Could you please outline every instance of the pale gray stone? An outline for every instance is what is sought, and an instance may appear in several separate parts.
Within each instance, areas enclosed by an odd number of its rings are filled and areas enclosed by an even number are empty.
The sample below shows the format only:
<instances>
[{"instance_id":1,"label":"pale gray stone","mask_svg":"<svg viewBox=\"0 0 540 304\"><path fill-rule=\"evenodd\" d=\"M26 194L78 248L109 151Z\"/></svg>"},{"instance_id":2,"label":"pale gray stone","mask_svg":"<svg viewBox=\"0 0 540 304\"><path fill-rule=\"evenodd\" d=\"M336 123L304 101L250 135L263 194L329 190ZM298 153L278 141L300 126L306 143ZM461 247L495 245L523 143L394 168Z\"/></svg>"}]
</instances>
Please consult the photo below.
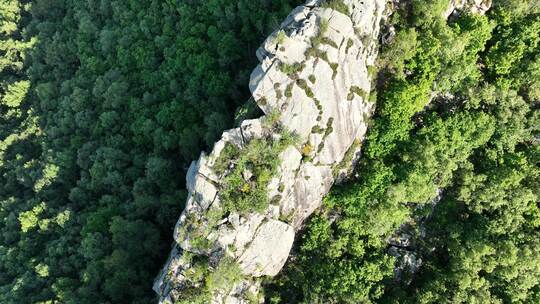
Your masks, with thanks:
<instances>
[{"instance_id":1,"label":"pale gray stone","mask_svg":"<svg viewBox=\"0 0 540 304\"><path fill-rule=\"evenodd\" d=\"M238 261L245 275L257 277L264 276L275 276L282 268L287 258L293 243L295 233L293 228L289 225L278 220L268 220L261 225L258 229L247 249L243 252Z\"/></svg>"},{"instance_id":2,"label":"pale gray stone","mask_svg":"<svg viewBox=\"0 0 540 304\"><path fill-rule=\"evenodd\" d=\"M240 126L241 133L246 144L252 139L257 138L259 138L263 136L263 129L262 124L260 119L254 119L250 120L246 120L241 123L241 128Z\"/></svg>"},{"instance_id":3,"label":"pale gray stone","mask_svg":"<svg viewBox=\"0 0 540 304\"><path fill-rule=\"evenodd\" d=\"M220 225L218 232L219 235L217 239L223 248L226 248L231 245L236 251L232 254L239 255L244 251L246 246L252 241L257 230L265 218L262 214L255 213L245 217L238 216L239 221L236 225Z\"/></svg>"}]
</instances>

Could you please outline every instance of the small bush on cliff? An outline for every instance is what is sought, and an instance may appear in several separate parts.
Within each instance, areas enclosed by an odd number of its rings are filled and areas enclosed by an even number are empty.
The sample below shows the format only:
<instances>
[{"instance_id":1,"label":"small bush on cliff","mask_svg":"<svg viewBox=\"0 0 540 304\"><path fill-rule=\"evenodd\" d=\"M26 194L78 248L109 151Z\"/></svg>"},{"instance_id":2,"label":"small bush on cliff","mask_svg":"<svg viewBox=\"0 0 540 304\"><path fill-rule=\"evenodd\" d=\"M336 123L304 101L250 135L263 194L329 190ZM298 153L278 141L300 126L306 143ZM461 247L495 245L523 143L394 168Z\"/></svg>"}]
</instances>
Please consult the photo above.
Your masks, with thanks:
<instances>
[{"instance_id":1,"label":"small bush on cliff","mask_svg":"<svg viewBox=\"0 0 540 304\"><path fill-rule=\"evenodd\" d=\"M214 271L208 274L206 278L206 287L209 292L218 291L227 291L234 286L234 285L242 280L243 276L241 269L237 262L231 257L226 256L223 257Z\"/></svg>"},{"instance_id":2,"label":"small bush on cliff","mask_svg":"<svg viewBox=\"0 0 540 304\"><path fill-rule=\"evenodd\" d=\"M266 190L268 184L275 173L280 163L278 155L288 146L295 142L295 136L286 131L282 131L278 140L271 137L253 139L238 153L231 153L234 157L228 160L228 164L234 168L224 177L221 187L220 198L225 210L230 211L237 211L243 213L254 211L261 212L268 206L269 200Z\"/></svg>"},{"instance_id":3,"label":"small bush on cliff","mask_svg":"<svg viewBox=\"0 0 540 304\"><path fill-rule=\"evenodd\" d=\"M279 44L283 44L285 40L287 37L286 33L282 30L280 30L277 35L276 38L276 43Z\"/></svg>"},{"instance_id":4,"label":"small bush on cliff","mask_svg":"<svg viewBox=\"0 0 540 304\"><path fill-rule=\"evenodd\" d=\"M191 269L186 272L186 283L189 285L185 287L179 292L179 297L175 304L205 304L211 302L212 293L217 292L227 292L237 283L241 281L244 276L237 262L232 258L228 256L223 257L216 268L212 270L209 266L207 258L201 256L198 260L194 261Z\"/></svg>"},{"instance_id":5,"label":"small bush on cliff","mask_svg":"<svg viewBox=\"0 0 540 304\"><path fill-rule=\"evenodd\" d=\"M280 70L280 71L289 76L297 74L301 72L305 67L306 66L302 63L297 63L289 64L281 62L279 66Z\"/></svg>"},{"instance_id":6,"label":"small bush on cliff","mask_svg":"<svg viewBox=\"0 0 540 304\"><path fill-rule=\"evenodd\" d=\"M172 239L171 229L177 220L186 197L184 177L189 164L200 155L202 149L209 149L224 129L232 127L235 109L250 97L248 86L249 75L257 63L255 48L301 0L147 0L125 1L1 0L0 9L0 303L154 303L156 295L150 284L166 260Z\"/></svg>"},{"instance_id":7,"label":"small bush on cliff","mask_svg":"<svg viewBox=\"0 0 540 304\"><path fill-rule=\"evenodd\" d=\"M219 176L223 174L224 174L231 164L230 165L230 160L233 159L237 158L240 152L240 149L235 145L227 142L225 146L216 160L214 165L213 168L217 175Z\"/></svg>"},{"instance_id":8,"label":"small bush on cliff","mask_svg":"<svg viewBox=\"0 0 540 304\"><path fill-rule=\"evenodd\" d=\"M344 2L343 0L327 0L326 2L321 5L321 7L325 8L329 8L335 10L344 14L348 16L350 15L349 8Z\"/></svg>"}]
</instances>

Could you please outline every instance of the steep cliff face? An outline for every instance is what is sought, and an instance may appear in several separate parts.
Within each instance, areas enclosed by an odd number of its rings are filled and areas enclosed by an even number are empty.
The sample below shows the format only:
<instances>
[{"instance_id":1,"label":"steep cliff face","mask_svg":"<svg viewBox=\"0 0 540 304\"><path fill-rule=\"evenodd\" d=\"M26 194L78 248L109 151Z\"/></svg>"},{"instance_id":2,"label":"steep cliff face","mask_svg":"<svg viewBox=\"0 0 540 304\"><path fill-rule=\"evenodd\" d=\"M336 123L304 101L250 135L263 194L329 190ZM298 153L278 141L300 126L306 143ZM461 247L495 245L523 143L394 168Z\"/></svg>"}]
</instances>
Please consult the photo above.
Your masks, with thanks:
<instances>
[{"instance_id":1,"label":"steep cliff face","mask_svg":"<svg viewBox=\"0 0 540 304\"><path fill-rule=\"evenodd\" d=\"M242 303L258 301L259 277L276 275L284 265L294 240L295 232L299 230L303 222L321 203L322 199L336 180L346 174L351 162L358 155L374 105L369 100L371 85L370 67L376 59L379 25L385 5L385 0L366 1L352 0L323 2L312 0L295 9L257 52L260 64L252 73L250 87L254 99L265 114L262 118L242 122L239 128L226 131L208 155L204 154L190 166L187 178L188 200L174 231L175 243L168 261L155 282L154 289L160 296L160 303L172 303L178 301L194 302L202 299L216 303Z\"/></svg>"}]
</instances>

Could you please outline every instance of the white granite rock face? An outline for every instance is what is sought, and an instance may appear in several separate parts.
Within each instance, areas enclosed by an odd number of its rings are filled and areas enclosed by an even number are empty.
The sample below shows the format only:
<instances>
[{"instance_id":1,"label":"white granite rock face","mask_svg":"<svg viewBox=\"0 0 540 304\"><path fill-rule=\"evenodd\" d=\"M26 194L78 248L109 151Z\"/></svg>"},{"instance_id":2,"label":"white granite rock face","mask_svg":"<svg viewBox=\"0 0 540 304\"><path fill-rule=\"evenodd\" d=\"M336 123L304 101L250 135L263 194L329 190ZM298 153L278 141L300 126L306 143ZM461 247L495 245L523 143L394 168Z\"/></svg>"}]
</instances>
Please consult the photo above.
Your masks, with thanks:
<instances>
[{"instance_id":1,"label":"white granite rock face","mask_svg":"<svg viewBox=\"0 0 540 304\"><path fill-rule=\"evenodd\" d=\"M295 233L291 226L279 220L270 219L259 226L256 233L253 237L253 240L239 258L238 261L243 272L248 275L256 277L265 276L275 276L283 266L290 251L293 243ZM269 250L268 245L273 244L273 249Z\"/></svg>"},{"instance_id":2,"label":"white granite rock face","mask_svg":"<svg viewBox=\"0 0 540 304\"><path fill-rule=\"evenodd\" d=\"M215 218L215 211L221 209L220 188L228 169L216 172L214 165L228 143L236 146L240 151L253 139L280 136L264 126L263 118L244 121L239 128L226 131L208 155L204 154L190 166L187 177L188 200L174 231L175 244L168 261L154 284L154 289L159 295L161 303L174 303L189 284L186 278L192 265L182 257L183 252L206 256L213 270L224 255L233 258L246 278L226 292L221 291L212 293L213 303L246 303L244 293L257 293L260 285L257 277L276 275L284 265L291 249L296 231L300 229L305 219L317 209L343 167L342 162L351 162L345 155L359 152L360 146L354 144L362 141L368 128L366 119L371 116L374 105L368 100L371 89L371 78L367 68L376 60L379 26L386 0L343 0L349 8L349 15L327 8L320 7L321 0L311 0L293 10L278 30L268 38L257 52L260 64L252 73L249 85L254 99L267 117L278 114L279 125L298 136L298 143L288 147L279 154L280 166L266 188L270 204L264 212L244 214L233 212ZM248 179L252 172L243 172L244 178Z\"/></svg>"}]
</instances>

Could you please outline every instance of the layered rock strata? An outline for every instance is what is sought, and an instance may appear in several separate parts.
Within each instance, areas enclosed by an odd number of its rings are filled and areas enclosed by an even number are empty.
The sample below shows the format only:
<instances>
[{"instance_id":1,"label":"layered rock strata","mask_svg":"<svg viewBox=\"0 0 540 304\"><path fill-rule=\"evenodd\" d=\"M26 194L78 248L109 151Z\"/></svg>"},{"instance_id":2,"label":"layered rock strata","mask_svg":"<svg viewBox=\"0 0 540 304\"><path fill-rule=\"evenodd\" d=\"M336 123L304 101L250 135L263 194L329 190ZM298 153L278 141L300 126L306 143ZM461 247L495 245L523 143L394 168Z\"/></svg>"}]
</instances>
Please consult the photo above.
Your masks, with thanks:
<instances>
[{"instance_id":1,"label":"layered rock strata","mask_svg":"<svg viewBox=\"0 0 540 304\"><path fill-rule=\"evenodd\" d=\"M295 235L306 218L321 205L322 199L335 181L347 173L347 169L359 152L374 105L369 99L371 88L370 66L374 65L377 53L377 40L380 22L385 4L384 0L351 0L323 2L312 0L293 10L277 30L268 38L257 52L260 63L251 75L250 88L253 98L266 115L258 119L242 121L241 127L225 131L208 155L204 153L192 163L187 176L188 200L174 231L175 242L169 259L155 282L154 287L160 298L160 303L172 303L186 299L188 293L199 295L201 289L206 289L212 303L246 303L257 298L260 276L275 276L282 268L290 252ZM229 286L198 278L193 274L201 272L201 259L208 269L202 271L206 277L213 273L232 269L241 272L241 279L232 271L227 272L233 279L222 278ZM234 207L235 190L240 204L255 197L255 189L264 188L264 196L258 200L257 208ZM273 168L269 160L258 162L254 149L261 149L261 157L273 152L277 167ZM240 164L247 164L246 168L238 172ZM285 135L294 140L285 142ZM255 166L267 166L264 171Z\"/></svg>"}]
</instances>

